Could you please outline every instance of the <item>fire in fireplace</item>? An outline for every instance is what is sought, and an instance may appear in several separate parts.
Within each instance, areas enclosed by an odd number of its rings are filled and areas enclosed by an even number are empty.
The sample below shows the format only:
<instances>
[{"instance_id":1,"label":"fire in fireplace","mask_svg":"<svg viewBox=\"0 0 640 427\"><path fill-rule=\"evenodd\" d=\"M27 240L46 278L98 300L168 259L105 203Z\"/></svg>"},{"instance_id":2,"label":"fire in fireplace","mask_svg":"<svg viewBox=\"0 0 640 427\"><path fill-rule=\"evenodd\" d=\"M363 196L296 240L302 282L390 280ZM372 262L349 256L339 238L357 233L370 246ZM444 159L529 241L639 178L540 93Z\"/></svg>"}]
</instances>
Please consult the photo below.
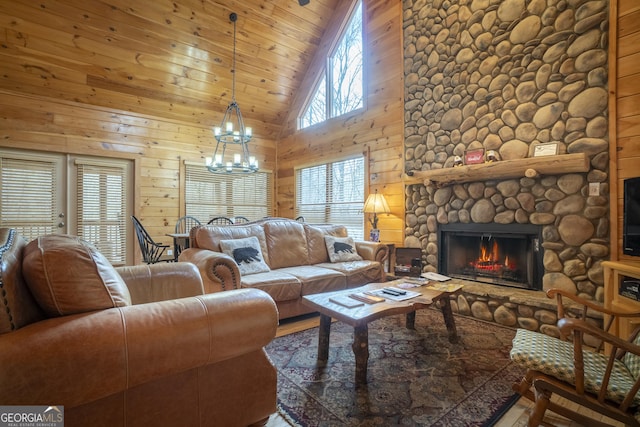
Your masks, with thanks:
<instances>
[{"instance_id":1,"label":"fire in fireplace","mask_svg":"<svg viewBox=\"0 0 640 427\"><path fill-rule=\"evenodd\" d=\"M512 224L473 224L448 224L439 226L439 250L438 267L440 272L451 277L499 285L531 289L542 289L541 277L542 271L541 227L532 225Z\"/></svg>"}]
</instances>

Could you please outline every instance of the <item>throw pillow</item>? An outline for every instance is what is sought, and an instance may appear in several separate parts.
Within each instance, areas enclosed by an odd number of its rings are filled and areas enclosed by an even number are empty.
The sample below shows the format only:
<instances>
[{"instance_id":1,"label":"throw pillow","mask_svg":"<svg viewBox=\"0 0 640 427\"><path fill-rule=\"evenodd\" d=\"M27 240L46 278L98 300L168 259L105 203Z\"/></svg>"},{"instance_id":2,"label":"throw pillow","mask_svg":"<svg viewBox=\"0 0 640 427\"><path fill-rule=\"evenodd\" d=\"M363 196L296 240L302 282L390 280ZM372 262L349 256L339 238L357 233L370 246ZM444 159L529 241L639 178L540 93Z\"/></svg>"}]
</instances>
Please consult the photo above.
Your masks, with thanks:
<instances>
[{"instance_id":1,"label":"throw pillow","mask_svg":"<svg viewBox=\"0 0 640 427\"><path fill-rule=\"evenodd\" d=\"M264 261L262 254L260 245L257 237L252 236L246 238L227 240L220 240L220 246L223 252L233 258L238 265L241 275L247 275L270 271L269 267Z\"/></svg>"},{"instance_id":2,"label":"throw pillow","mask_svg":"<svg viewBox=\"0 0 640 427\"><path fill-rule=\"evenodd\" d=\"M331 263L332 262L357 261L362 260L362 257L357 253L354 240L350 237L339 237L326 235L325 238L325 242Z\"/></svg>"},{"instance_id":3,"label":"throw pillow","mask_svg":"<svg viewBox=\"0 0 640 427\"><path fill-rule=\"evenodd\" d=\"M106 258L91 244L77 237L68 235L48 235L36 238L25 247L22 270L28 286L38 303L49 316L62 316L91 311L131 305L129 290L119 274Z\"/></svg>"}]
</instances>

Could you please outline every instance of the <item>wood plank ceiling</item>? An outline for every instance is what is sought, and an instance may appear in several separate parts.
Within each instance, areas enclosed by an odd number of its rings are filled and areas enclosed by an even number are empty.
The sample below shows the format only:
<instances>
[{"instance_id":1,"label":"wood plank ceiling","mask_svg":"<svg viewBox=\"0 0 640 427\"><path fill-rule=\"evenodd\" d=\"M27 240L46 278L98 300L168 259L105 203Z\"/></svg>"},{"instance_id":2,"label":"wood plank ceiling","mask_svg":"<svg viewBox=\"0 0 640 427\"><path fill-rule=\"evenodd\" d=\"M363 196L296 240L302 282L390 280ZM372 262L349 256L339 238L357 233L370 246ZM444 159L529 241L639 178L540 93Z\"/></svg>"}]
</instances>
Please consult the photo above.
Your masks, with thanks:
<instances>
[{"instance_id":1,"label":"wood plank ceiling","mask_svg":"<svg viewBox=\"0 0 640 427\"><path fill-rule=\"evenodd\" d=\"M231 98L232 76L233 26L229 19L230 12L237 13L236 99L248 124L265 139L276 140L289 109L339 0L312 0L304 8L295 0L50 0L0 0L0 88L206 125L212 126L218 123Z\"/></svg>"}]
</instances>

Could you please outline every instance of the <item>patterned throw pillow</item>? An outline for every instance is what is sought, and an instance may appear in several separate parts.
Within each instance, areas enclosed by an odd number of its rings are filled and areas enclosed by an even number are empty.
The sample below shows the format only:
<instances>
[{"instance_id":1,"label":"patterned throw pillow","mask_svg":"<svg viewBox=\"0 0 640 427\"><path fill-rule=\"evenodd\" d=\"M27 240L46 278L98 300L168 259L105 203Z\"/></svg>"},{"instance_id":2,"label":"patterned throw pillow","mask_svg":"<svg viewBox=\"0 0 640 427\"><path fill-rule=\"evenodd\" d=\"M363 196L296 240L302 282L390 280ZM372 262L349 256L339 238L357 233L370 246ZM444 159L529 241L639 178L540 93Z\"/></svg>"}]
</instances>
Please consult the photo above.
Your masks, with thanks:
<instances>
[{"instance_id":1,"label":"patterned throw pillow","mask_svg":"<svg viewBox=\"0 0 640 427\"><path fill-rule=\"evenodd\" d=\"M247 275L270 271L269 266L265 263L261 252L261 247L256 236L239 239L225 240L220 240L220 246L223 252L233 258L238 265L241 275Z\"/></svg>"},{"instance_id":2,"label":"patterned throw pillow","mask_svg":"<svg viewBox=\"0 0 640 427\"><path fill-rule=\"evenodd\" d=\"M362 258L357 252L354 240L350 237L336 237L327 235L325 238L325 242L331 263L332 262L357 261L362 260Z\"/></svg>"}]
</instances>

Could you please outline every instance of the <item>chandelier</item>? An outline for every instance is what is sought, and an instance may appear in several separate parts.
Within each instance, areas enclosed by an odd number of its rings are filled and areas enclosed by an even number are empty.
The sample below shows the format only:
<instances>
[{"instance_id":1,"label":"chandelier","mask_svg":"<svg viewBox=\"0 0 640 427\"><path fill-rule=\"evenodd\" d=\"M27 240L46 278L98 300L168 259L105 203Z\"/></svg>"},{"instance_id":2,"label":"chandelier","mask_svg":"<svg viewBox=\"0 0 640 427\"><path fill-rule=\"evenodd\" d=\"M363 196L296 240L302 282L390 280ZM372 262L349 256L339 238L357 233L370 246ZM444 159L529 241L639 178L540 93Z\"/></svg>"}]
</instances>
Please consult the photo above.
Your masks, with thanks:
<instances>
[{"instance_id":1,"label":"chandelier","mask_svg":"<svg viewBox=\"0 0 640 427\"><path fill-rule=\"evenodd\" d=\"M235 99L236 50L236 29L237 13L231 13L229 17L234 26L233 47L232 80L232 97L224 115L220 126L214 127L213 132L215 138L217 142L213 157L206 157L205 161L207 169L213 173L229 174L240 173L255 173L258 169L258 162L255 157L249 154L248 144L252 137L252 131L251 127L245 127L240 108ZM234 147L231 153L227 153L227 146Z\"/></svg>"}]
</instances>

